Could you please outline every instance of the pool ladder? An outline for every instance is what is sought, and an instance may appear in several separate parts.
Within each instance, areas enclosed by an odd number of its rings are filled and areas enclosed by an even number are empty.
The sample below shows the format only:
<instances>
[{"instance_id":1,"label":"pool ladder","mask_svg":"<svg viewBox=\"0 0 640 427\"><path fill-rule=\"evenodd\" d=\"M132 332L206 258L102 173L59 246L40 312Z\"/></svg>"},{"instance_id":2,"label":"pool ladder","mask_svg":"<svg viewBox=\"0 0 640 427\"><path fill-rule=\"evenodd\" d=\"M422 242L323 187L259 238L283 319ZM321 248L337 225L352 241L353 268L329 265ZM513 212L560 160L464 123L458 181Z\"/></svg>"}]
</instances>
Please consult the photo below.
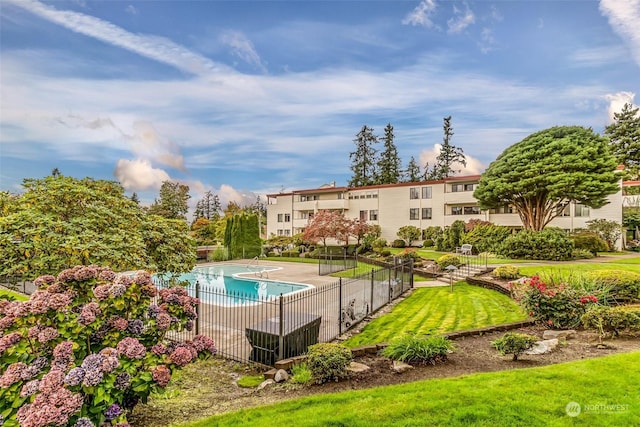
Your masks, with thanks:
<instances>
[{"instance_id":1,"label":"pool ladder","mask_svg":"<svg viewBox=\"0 0 640 427\"><path fill-rule=\"evenodd\" d=\"M249 268L255 263L255 266L259 266L259 258L260 257L256 256L248 263L246 267ZM268 278L268 272L264 270L259 270L261 271L255 271L253 275L258 276L262 279L266 274L266 278Z\"/></svg>"}]
</instances>

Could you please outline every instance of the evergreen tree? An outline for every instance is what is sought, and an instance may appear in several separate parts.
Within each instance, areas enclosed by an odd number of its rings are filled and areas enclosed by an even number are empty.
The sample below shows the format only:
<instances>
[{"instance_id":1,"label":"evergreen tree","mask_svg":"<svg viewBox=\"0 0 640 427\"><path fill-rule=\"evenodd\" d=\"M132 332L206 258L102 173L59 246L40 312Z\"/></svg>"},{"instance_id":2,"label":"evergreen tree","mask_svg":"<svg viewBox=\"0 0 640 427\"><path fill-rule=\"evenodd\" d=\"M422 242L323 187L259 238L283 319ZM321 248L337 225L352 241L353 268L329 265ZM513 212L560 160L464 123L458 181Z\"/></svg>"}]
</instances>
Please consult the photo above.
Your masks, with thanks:
<instances>
[{"instance_id":1,"label":"evergreen tree","mask_svg":"<svg viewBox=\"0 0 640 427\"><path fill-rule=\"evenodd\" d=\"M626 103L620 112L614 114L614 122L605 128L605 135L609 137L611 150L620 164L632 170L636 176L640 167L640 107L633 108L632 104Z\"/></svg>"},{"instance_id":2,"label":"evergreen tree","mask_svg":"<svg viewBox=\"0 0 640 427\"><path fill-rule=\"evenodd\" d=\"M195 219L201 218L205 218L209 220L216 219L220 217L220 203L218 195L213 195L211 191L207 191L201 200L197 202L194 214Z\"/></svg>"},{"instance_id":3,"label":"evergreen tree","mask_svg":"<svg viewBox=\"0 0 640 427\"><path fill-rule=\"evenodd\" d=\"M190 197L189 192L189 186L175 182L165 181L162 184L159 195L159 199L155 200L148 210L149 214L155 214L170 219L182 219L186 221L186 215L188 211L188 207L187 202Z\"/></svg>"},{"instance_id":4,"label":"evergreen tree","mask_svg":"<svg viewBox=\"0 0 640 427\"><path fill-rule=\"evenodd\" d=\"M413 156L411 156L404 175L405 177L405 182L416 182L421 180L420 168Z\"/></svg>"},{"instance_id":5,"label":"evergreen tree","mask_svg":"<svg viewBox=\"0 0 640 427\"><path fill-rule=\"evenodd\" d=\"M356 145L356 150L350 153L350 158L352 161L351 169L354 173L348 184L351 187L356 187L370 185L376 182L377 171L376 170L377 161L376 157L377 151L373 145L378 142L377 136L373 135L373 129L364 125L353 141Z\"/></svg>"},{"instance_id":6,"label":"evergreen tree","mask_svg":"<svg viewBox=\"0 0 640 427\"><path fill-rule=\"evenodd\" d=\"M133 192L130 199L137 205L141 204L140 203L139 198L136 192Z\"/></svg>"},{"instance_id":7,"label":"evergreen tree","mask_svg":"<svg viewBox=\"0 0 640 427\"><path fill-rule=\"evenodd\" d=\"M399 182L401 177L401 161L398 155L397 147L394 142L393 126L389 123L385 128L383 137L384 149L381 154L378 163L379 178L377 184L394 184Z\"/></svg>"},{"instance_id":8,"label":"evergreen tree","mask_svg":"<svg viewBox=\"0 0 640 427\"><path fill-rule=\"evenodd\" d=\"M449 116L444 118L444 125L443 123L444 134L443 143L432 169L430 171L427 164L424 177L427 180L439 180L447 178L460 171L462 169L456 169L454 168L456 164L460 164L466 167L466 160L462 148L451 145L450 141L454 133L451 124L451 116Z\"/></svg>"}]
</instances>

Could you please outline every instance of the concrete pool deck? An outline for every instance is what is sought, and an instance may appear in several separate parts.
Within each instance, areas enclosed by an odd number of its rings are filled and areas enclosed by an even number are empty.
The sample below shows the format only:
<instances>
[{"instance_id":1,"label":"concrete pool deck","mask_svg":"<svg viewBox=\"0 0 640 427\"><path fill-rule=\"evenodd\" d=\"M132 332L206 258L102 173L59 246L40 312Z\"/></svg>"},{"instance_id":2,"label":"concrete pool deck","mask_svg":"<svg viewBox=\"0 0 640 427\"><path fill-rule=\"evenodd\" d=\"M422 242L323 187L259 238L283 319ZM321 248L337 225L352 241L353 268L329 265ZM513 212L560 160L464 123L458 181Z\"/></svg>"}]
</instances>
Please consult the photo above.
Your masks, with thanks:
<instances>
[{"instance_id":1,"label":"concrete pool deck","mask_svg":"<svg viewBox=\"0 0 640 427\"><path fill-rule=\"evenodd\" d=\"M266 271L264 278L277 281L298 283L314 285L318 287L324 285L337 282L340 279L330 276L321 276L318 274L319 268L318 264L291 262L284 262L264 260L260 259L256 264L256 260L235 260L227 262L212 262L197 264L196 267L213 266L223 264L233 264L245 266L272 267L278 269Z\"/></svg>"}]
</instances>

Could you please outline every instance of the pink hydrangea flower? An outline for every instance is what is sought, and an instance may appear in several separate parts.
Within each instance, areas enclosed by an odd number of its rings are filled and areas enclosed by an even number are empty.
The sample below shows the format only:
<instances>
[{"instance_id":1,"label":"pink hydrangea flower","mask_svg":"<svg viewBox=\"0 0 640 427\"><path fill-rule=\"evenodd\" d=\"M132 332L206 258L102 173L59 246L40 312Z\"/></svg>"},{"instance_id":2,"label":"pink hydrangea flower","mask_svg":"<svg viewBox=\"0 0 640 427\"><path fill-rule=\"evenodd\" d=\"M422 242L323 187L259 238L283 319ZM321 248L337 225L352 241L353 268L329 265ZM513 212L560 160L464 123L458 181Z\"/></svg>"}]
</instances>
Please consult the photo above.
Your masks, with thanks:
<instances>
[{"instance_id":1,"label":"pink hydrangea flower","mask_svg":"<svg viewBox=\"0 0 640 427\"><path fill-rule=\"evenodd\" d=\"M146 353L146 348L135 338L131 337L127 337L118 343L116 348L118 352L118 354L123 355L131 359L139 359L143 358Z\"/></svg>"},{"instance_id":2,"label":"pink hydrangea flower","mask_svg":"<svg viewBox=\"0 0 640 427\"><path fill-rule=\"evenodd\" d=\"M171 362L179 366L184 366L192 361L193 357L192 352L188 348L184 347L178 347L168 356Z\"/></svg>"},{"instance_id":3,"label":"pink hydrangea flower","mask_svg":"<svg viewBox=\"0 0 640 427\"><path fill-rule=\"evenodd\" d=\"M21 380L22 373L27 367L26 363L20 362L10 364L6 370L0 378L0 388L6 388L17 382Z\"/></svg>"},{"instance_id":4,"label":"pink hydrangea flower","mask_svg":"<svg viewBox=\"0 0 640 427\"><path fill-rule=\"evenodd\" d=\"M171 378L171 373L169 369L164 365L159 365L152 370L152 376L154 381L161 387L165 387L169 382Z\"/></svg>"}]
</instances>

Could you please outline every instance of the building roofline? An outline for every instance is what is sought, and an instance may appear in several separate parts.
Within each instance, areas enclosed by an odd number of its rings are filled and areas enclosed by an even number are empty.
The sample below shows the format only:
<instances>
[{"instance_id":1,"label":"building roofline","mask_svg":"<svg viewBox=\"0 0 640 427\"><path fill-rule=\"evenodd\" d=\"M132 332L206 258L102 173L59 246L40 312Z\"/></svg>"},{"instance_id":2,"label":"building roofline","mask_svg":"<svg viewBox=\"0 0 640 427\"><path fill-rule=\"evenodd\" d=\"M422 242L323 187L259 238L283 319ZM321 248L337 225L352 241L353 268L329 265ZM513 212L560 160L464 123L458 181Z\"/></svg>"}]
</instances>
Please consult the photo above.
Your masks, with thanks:
<instances>
[{"instance_id":1,"label":"building roofline","mask_svg":"<svg viewBox=\"0 0 640 427\"><path fill-rule=\"evenodd\" d=\"M366 186L354 187L341 186L337 187L333 186L310 189L305 189L295 190L285 193L267 194L267 197L287 196L297 194L308 194L325 193L342 192L386 188L403 187L420 185L439 184L453 181L455 182L460 181L479 180L481 177L480 173L477 175L455 176L446 178L442 180L432 180L386 184L379 184Z\"/></svg>"}]
</instances>

